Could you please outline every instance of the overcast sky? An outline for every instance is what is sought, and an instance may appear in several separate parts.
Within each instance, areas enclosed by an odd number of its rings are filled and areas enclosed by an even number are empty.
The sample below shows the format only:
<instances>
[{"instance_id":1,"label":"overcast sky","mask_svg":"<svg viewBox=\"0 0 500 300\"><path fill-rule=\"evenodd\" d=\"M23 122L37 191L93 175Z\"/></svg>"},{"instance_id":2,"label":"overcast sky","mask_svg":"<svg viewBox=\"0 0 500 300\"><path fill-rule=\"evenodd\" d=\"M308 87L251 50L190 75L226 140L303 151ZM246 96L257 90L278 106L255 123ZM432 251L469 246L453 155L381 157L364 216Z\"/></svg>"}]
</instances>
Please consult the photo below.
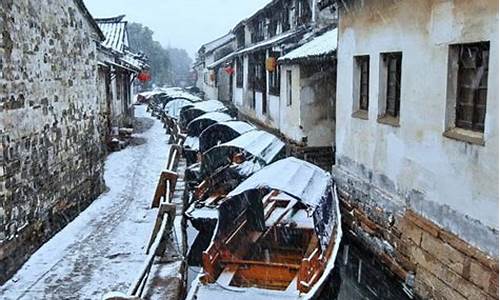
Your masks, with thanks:
<instances>
[{"instance_id":1,"label":"overcast sky","mask_svg":"<svg viewBox=\"0 0 500 300\"><path fill-rule=\"evenodd\" d=\"M225 34L241 20L249 16L262 7L271 0L83 0L94 17L110 17L125 14L128 21L143 23L155 32L154 38L164 45L186 49L192 58L201 45Z\"/></svg>"}]
</instances>

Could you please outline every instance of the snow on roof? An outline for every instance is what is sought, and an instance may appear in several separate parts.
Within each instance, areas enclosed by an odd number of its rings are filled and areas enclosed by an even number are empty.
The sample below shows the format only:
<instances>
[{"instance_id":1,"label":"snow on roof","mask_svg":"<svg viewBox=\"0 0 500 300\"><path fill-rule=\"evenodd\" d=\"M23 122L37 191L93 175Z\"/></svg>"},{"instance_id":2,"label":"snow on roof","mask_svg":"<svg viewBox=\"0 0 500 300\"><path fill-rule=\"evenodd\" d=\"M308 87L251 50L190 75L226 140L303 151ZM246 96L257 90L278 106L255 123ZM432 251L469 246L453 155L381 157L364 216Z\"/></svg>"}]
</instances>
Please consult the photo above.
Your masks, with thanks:
<instances>
[{"instance_id":1,"label":"snow on roof","mask_svg":"<svg viewBox=\"0 0 500 300\"><path fill-rule=\"evenodd\" d=\"M336 28L316 37L302 46L279 58L278 61L282 62L291 61L298 59L316 57L331 54L337 49L337 37L338 31Z\"/></svg>"},{"instance_id":2,"label":"snow on roof","mask_svg":"<svg viewBox=\"0 0 500 300\"><path fill-rule=\"evenodd\" d=\"M211 52L220 47L228 43L234 39L235 39L235 35L233 33L229 33L211 42L207 43L202 46L203 47L205 48L205 53L207 53Z\"/></svg>"},{"instance_id":3,"label":"snow on roof","mask_svg":"<svg viewBox=\"0 0 500 300\"><path fill-rule=\"evenodd\" d=\"M209 69L213 69L222 64L231 59L235 56L236 56L236 52L233 52L225 56L211 64L210 64L206 67Z\"/></svg>"},{"instance_id":4,"label":"snow on roof","mask_svg":"<svg viewBox=\"0 0 500 300\"><path fill-rule=\"evenodd\" d=\"M112 49L121 53L123 53L126 47L128 47L128 38L126 30L127 22L123 21L125 14L120 16L111 18L104 18L96 19L96 22L106 38L102 45L106 48Z\"/></svg>"},{"instance_id":5,"label":"snow on roof","mask_svg":"<svg viewBox=\"0 0 500 300\"><path fill-rule=\"evenodd\" d=\"M191 121L188 127L192 124L198 122L202 120L212 120L216 122L225 122L233 119L232 117L225 113L219 112L208 112L198 117Z\"/></svg>"},{"instance_id":6,"label":"snow on roof","mask_svg":"<svg viewBox=\"0 0 500 300\"><path fill-rule=\"evenodd\" d=\"M271 162L275 157L286 145L277 137L267 132L260 130L253 130L247 132L243 134L239 137L235 139L225 143L219 146L227 146L240 148L263 160L267 163Z\"/></svg>"},{"instance_id":7,"label":"snow on roof","mask_svg":"<svg viewBox=\"0 0 500 300\"><path fill-rule=\"evenodd\" d=\"M299 199L303 202L313 206L317 206L327 190L331 181L331 175L320 168L312 164L293 157L289 157L278 161L272 164L267 166L260 171L254 174L242 183L235 189L228 194L228 198L236 196L253 189L264 188L276 189L289 194Z\"/></svg>"},{"instance_id":8,"label":"snow on roof","mask_svg":"<svg viewBox=\"0 0 500 300\"><path fill-rule=\"evenodd\" d=\"M235 53L237 55L245 53L265 47L269 46L276 43L280 42L290 37L299 33L301 31L292 31L279 35L278 35L270 39L268 39L241 50Z\"/></svg>"},{"instance_id":9,"label":"snow on roof","mask_svg":"<svg viewBox=\"0 0 500 300\"><path fill-rule=\"evenodd\" d=\"M126 63L139 70L141 70L148 67L148 66L145 60L140 58L138 55L131 52L125 50L125 54L121 57L121 60Z\"/></svg>"}]
</instances>

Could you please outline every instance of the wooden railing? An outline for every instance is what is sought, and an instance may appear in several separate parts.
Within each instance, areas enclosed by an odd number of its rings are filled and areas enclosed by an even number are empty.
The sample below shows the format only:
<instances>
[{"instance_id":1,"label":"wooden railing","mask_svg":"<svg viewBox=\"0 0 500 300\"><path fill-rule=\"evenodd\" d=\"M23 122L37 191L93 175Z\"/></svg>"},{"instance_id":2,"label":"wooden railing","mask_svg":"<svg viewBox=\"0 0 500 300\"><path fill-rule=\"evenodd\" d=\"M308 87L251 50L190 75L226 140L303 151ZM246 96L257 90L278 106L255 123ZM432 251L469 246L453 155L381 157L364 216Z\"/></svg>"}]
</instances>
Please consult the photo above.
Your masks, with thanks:
<instances>
[{"instance_id":1,"label":"wooden railing","mask_svg":"<svg viewBox=\"0 0 500 300\"><path fill-rule=\"evenodd\" d=\"M128 292L128 296L140 298L146 286L153 263L156 256L160 255L165 251L167 238L173 227L177 209L176 205L172 201L174 196L175 188L177 183L178 175L175 171L177 169L181 153L179 145L171 145L168 161L166 167L168 169L161 174L153 200L152 207L158 207L158 212L154 227L146 251L147 257L137 278L131 286Z\"/></svg>"}]
</instances>

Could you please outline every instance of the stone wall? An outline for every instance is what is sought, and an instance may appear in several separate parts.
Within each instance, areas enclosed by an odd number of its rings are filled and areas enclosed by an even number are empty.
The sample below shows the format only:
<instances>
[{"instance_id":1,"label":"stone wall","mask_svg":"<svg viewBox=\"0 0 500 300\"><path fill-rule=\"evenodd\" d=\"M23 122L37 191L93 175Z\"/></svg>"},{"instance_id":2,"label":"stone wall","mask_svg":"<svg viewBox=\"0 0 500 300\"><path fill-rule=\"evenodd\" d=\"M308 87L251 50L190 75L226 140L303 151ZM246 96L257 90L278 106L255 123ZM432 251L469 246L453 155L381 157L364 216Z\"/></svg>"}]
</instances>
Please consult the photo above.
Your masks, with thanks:
<instances>
[{"instance_id":1,"label":"stone wall","mask_svg":"<svg viewBox=\"0 0 500 300\"><path fill-rule=\"evenodd\" d=\"M104 185L102 175L104 153L100 136L102 123L98 121L99 95L96 85L97 77L96 42L100 37L86 16L79 1L67 0L40 1L34 0L7 0L0 4L0 101L0 282L4 281L43 243L93 201L103 190Z\"/></svg>"},{"instance_id":2,"label":"stone wall","mask_svg":"<svg viewBox=\"0 0 500 300\"><path fill-rule=\"evenodd\" d=\"M334 169L334 174L339 192L344 225L349 232L353 233L364 248L373 253L374 257L402 282L406 284L408 288L424 299L498 299L498 259L490 256L471 245L456 235L429 220L410 209L402 207L388 207L370 201L365 192L360 192L369 185Z\"/></svg>"}]
</instances>

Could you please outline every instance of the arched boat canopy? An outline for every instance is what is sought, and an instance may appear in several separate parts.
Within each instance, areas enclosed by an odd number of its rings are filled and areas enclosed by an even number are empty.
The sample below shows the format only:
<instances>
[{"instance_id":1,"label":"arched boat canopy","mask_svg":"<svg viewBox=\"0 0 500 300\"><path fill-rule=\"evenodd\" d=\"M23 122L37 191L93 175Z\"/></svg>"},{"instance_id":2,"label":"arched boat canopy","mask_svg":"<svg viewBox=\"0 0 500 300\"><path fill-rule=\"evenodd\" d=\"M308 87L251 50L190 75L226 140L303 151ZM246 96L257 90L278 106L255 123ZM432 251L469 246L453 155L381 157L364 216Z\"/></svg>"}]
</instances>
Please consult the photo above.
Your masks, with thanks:
<instances>
[{"instance_id":1,"label":"arched boat canopy","mask_svg":"<svg viewBox=\"0 0 500 300\"><path fill-rule=\"evenodd\" d=\"M284 192L311 206L316 207L324 196L331 183L331 175L317 166L305 161L293 157L289 157L278 161L272 164L267 166L257 173L252 175L235 189L228 194L228 198L234 197L244 193L249 190L266 188L279 190Z\"/></svg>"},{"instance_id":2,"label":"arched boat canopy","mask_svg":"<svg viewBox=\"0 0 500 300\"><path fill-rule=\"evenodd\" d=\"M201 168L201 172L202 176L208 176L220 168L231 164L231 157L237 153L245 153L246 159L243 163L238 166L238 172L243 176L248 176L259 170L263 167L281 158L284 154L285 144L277 137L271 134L261 130L251 130L232 140L223 144L212 147L211 149L204 153Z\"/></svg>"},{"instance_id":3,"label":"arched boat canopy","mask_svg":"<svg viewBox=\"0 0 500 300\"><path fill-rule=\"evenodd\" d=\"M220 144L225 143L236 138L249 131L257 129L251 124L247 122L236 120L229 120L231 121L221 122L212 125L205 129L200 135L200 151L203 153L215 146Z\"/></svg>"},{"instance_id":4,"label":"arched boat canopy","mask_svg":"<svg viewBox=\"0 0 500 300\"><path fill-rule=\"evenodd\" d=\"M193 107L193 102L190 101L185 99L175 99L166 104L164 111L167 115L168 116L172 118L178 119L182 108L189 106Z\"/></svg>"},{"instance_id":5,"label":"arched boat canopy","mask_svg":"<svg viewBox=\"0 0 500 300\"><path fill-rule=\"evenodd\" d=\"M223 103L217 100L206 100L208 101L197 102L190 106L185 107L181 109L179 117L179 123L182 128L186 128L189 123L196 118L206 113L213 112L223 112L228 110Z\"/></svg>"},{"instance_id":6,"label":"arched boat canopy","mask_svg":"<svg viewBox=\"0 0 500 300\"><path fill-rule=\"evenodd\" d=\"M187 127L187 132L188 136L194 136L198 137L204 130L214 124L221 122L225 122L234 119L230 115L220 112L210 112L202 115L196 118L189 123Z\"/></svg>"}]
</instances>

